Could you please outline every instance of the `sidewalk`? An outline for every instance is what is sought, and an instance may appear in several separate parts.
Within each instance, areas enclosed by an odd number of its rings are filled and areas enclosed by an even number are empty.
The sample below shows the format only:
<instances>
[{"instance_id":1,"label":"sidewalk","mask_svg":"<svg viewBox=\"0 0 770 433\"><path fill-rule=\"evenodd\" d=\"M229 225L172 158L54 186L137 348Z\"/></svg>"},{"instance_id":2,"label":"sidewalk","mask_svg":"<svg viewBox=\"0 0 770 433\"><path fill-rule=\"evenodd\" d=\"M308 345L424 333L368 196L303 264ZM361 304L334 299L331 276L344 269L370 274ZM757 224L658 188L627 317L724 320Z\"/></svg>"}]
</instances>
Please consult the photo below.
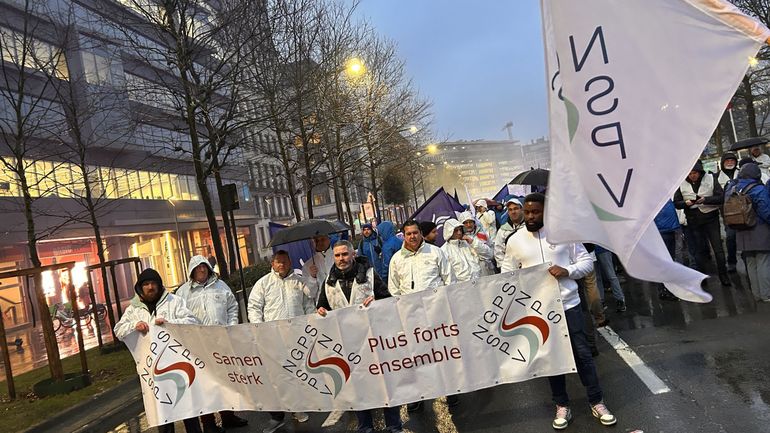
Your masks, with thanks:
<instances>
[{"instance_id":1,"label":"sidewalk","mask_svg":"<svg viewBox=\"0 0 770 433\"><path fill-rule=\"evenodd\" d=\"M99 433L108 431L128 418L135 417L144 410L140 385L138 377L134 377L110 389L51 417L38 424L27 429L23 433L58 433L62 432L85 433Z\"/></svg>"}]
</instances>

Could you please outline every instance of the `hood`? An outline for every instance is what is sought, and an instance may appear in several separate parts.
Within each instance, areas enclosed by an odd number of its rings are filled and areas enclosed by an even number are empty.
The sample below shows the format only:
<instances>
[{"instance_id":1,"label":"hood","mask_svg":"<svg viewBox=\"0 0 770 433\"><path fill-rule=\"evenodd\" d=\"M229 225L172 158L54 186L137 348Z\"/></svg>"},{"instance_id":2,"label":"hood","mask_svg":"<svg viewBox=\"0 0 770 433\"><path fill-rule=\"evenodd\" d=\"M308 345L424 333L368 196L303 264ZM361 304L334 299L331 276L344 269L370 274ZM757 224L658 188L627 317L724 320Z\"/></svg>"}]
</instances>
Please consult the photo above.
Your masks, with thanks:
<instances>
[{"instance_id":1,"label":"hood","mask_svg":"<svg viewBox=\"0 0 770 433\"><path fill-rule=\"evenodd\" d=\"M741 168L738 175L738 179L748 179L761 180L761 172L758 165L753 163L745 163Z\"/></svg>"},{"instance_id":2,"label":"hood","mask_svg":"<svg viewBox=\"0 0 770 433\"><path fill-rule=\"evenodd\" d=\"M154 281L158 283L162 291L165 291L162 281L161 277L157 271L151 268L147 268L141 272L135 284L134 289L137 295L141 295L141 287L144 282L149 281Z\"/></svg>"},{"instance_id":3,"label":"hood","mask_svg":"<svg viewBox=\"0 0 770 433\"><path fill-rule=\"evenodd\" d=\"M378 231L383 241L387 241L391 238L395 236L395 226L392 222L388 221L384 221L378 225Z\"/></svg>"},{"instance_id":4,"label":"hood","mask_svg":"<svg viewBox=\"0 0 770 433\"><path fill-rule=\"evenodd\" d=\"M454 231L458 227L462 227L462 223L461 223L456 219L452 218L445 221L443 225L443 236L444 240L448 242L452 236Z\"/></svg>"},{"instance_id":5,"label":"hood","mask_svg":"<svg viewBox=\"0 0 770 433\"><path fill-rule=\"evenodd\" d=\"M720 166L723 166L725 161L728 159L732 159L736 161L736 165L737 165L738 159L735 153L731 152L727 152L723 154L720 162Z\"/></svg>"},{"instance_id":6,"label":"hood","mask_svg":"<svg viewBox=\"0 0 770 433\"><path fill-rule=\"evenodd\" d=\"M214 270L206 257L200 255L196 255L191 258L187 267L188 272L187 276L189 280L192 280L192 273L195 268L201 264L206 264L210 272L210 276L214 275Z\"/></svg>"},{"instance_id":7,"label":"hood","mask_svg":"<svg viewBox=\"0 0 770 433\"><path fill-rule=\"evenodd\" d=\"M461 213L460 214L457 219L460 223L462 223L468 220L472 220L476 223L476 219L475 217L471 212L467 211Z\"/></svg>"},{"instance_id":8,"label":"hood","mask_svg":"<svg viewBox=\"0 0 770 433\"><path fill-rule=\"evenodd\" d=\"M701 175L705 174L702 161L700 159L696 161L696 162L692 169L692 171L696 171L701 173Z\"/></svg>"}]
</instances>

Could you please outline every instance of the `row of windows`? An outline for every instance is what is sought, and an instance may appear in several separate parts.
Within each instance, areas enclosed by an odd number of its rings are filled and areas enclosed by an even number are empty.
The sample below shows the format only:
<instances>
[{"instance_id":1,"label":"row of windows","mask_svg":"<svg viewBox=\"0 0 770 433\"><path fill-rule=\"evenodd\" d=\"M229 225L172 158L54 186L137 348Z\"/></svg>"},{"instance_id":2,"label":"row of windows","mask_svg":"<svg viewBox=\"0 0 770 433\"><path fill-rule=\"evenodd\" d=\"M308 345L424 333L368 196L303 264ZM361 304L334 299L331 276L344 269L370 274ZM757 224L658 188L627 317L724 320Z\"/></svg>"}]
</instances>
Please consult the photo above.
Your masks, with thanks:
<instances>
[{"instance_id":1,"label":"row of windows","mask_svg":"<svg viewBox=\"0 0 770 433\"><path fill-rule=\"evenodd\" d=\"M192 150L192 145L190 136L186 133L172 130L148 124L138 124L134 136L136 143L144 147L153 154L177 157L190 154Z\"/></svg>"},{"instance_id":2,"label":"row of windows","mask_svg":"<svg viewBox=\"0 0 770 433\"><path fill-rule=\"evenodd\" d=\"M20 33L4 27L0 27L0 50L5 61L11 62L28 68L46 71L61 79L68 79L69 76L65 57L63 51L59 48L35 38L28 34Z\"/></svg>"},{"instance_id":3,"label":"row of windows","mask_svg":"<svg viewBox=\"0 0 770 433\"><path fill-rule=\"evenodd\" d=\"M189 176L147 171L100 167L88 167L88 173L93 195L97 198L122 199L155 199L198 200L199 196L194 177ZM25 173L32 197L49 197L72 198L85 196L85 184L82 173L78 167L72 164L60 162L24 160ZM0 172L0 196L19 197L21 193L18 181L14 173L4 168Z\"/></svg>"},{"instance_id":4,"label":"row of windows","mask_svg":"<svg viewBox=\"0 0 770 433\"><path fill-rule=\"evenodd\" d=\"M176 99L170 90L159 85L151 81L132 74L126 73L125 78L126 88L129 100L135 101L152 106L156 108L167 110L175 110L178 106Z\"/></svg>"}]
</instances>

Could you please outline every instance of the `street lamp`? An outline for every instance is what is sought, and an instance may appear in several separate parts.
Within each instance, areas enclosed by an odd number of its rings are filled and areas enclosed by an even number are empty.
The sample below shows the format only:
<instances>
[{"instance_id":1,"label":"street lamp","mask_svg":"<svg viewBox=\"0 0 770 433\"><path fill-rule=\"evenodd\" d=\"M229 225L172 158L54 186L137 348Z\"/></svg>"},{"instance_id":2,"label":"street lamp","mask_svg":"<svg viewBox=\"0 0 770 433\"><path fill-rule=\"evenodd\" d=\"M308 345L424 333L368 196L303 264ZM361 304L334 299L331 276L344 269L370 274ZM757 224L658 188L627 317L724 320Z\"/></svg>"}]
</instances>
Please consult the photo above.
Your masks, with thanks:
<instances>
[{"instance_id":1,"label":"street lamp","mask_svg":"<svg viewBox=\"0 0 770 433\"><path fill-rule=\"evenodd\" d=\"M356 57L354 57L347 60L345 65L345 69L347 74L352 77L360 77L366 73L366 67L362 60Z\"/></svg>"},{"instance_id":2,"label":"street lamp","mask_svg":"<svg viewBox=\"0 0 770 433\"><path fill-rule=\"evenodd\" d=\"M173 211L175 223L177 237L177 241L178 247L181 251L183 260L183 266L187 262L186 251L183 245L183 242L180 233L178 218L175 204L171 197L166 200L171 204Z\"/></svg>"}]
</instances>

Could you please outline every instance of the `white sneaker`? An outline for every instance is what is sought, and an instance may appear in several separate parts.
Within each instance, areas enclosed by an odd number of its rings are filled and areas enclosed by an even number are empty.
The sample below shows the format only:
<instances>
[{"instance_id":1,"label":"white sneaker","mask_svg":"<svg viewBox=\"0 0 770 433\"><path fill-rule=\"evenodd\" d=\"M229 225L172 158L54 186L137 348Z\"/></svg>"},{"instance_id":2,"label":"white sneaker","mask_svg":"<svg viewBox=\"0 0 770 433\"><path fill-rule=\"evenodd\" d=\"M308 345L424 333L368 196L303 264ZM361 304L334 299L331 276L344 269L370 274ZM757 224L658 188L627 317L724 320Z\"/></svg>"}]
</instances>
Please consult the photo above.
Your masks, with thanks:
<instances>
[{"instance_id":1,"label":"white sneaker","mask_svg":"<svg viewBox=\"0 0 770 433\"><path fill-rule=\"evenodd\" d=\"M303 423L308 421L309 417L307 413L303 412L295 412L293 416L299 423Z\"/></svg>"},{"instance_id":2,"label":"white sneaker","mask_svg":"<svg viewBox=\"0 0 770 433\"><path fill-rule=\"evenodd\" d=\"M571 422L572 416L570 408L566 406L561 406L557 405L556 410L556 414L554 419L552 423L552 427L557 430L566 429L570 422Z\"/></svg>"},{"instance_id":3,"label":"white sneaker","mask_svg":"<svg viewBox=\"0 0 770 433\"><path fill-rule=\"evenodd\" d=\"M263 429L263 433L273 433L277 431L279 429L285 424L285 420L278 421L273 419L270 419L267 424L267 426Z\"/></svg>"},{"instance_id":4,"label":"white sneaker","mask_svg":"<svg viewBox=\"0 0 770 433\"><path fill-rule=\"evenodd\" d=\"M599 419L602 424L606 426L610 426L616 424L617 420L616 418L609 410L602 401L596 404L591 406L592 414L595 418Z\"/></svg>"}]
</instances>

